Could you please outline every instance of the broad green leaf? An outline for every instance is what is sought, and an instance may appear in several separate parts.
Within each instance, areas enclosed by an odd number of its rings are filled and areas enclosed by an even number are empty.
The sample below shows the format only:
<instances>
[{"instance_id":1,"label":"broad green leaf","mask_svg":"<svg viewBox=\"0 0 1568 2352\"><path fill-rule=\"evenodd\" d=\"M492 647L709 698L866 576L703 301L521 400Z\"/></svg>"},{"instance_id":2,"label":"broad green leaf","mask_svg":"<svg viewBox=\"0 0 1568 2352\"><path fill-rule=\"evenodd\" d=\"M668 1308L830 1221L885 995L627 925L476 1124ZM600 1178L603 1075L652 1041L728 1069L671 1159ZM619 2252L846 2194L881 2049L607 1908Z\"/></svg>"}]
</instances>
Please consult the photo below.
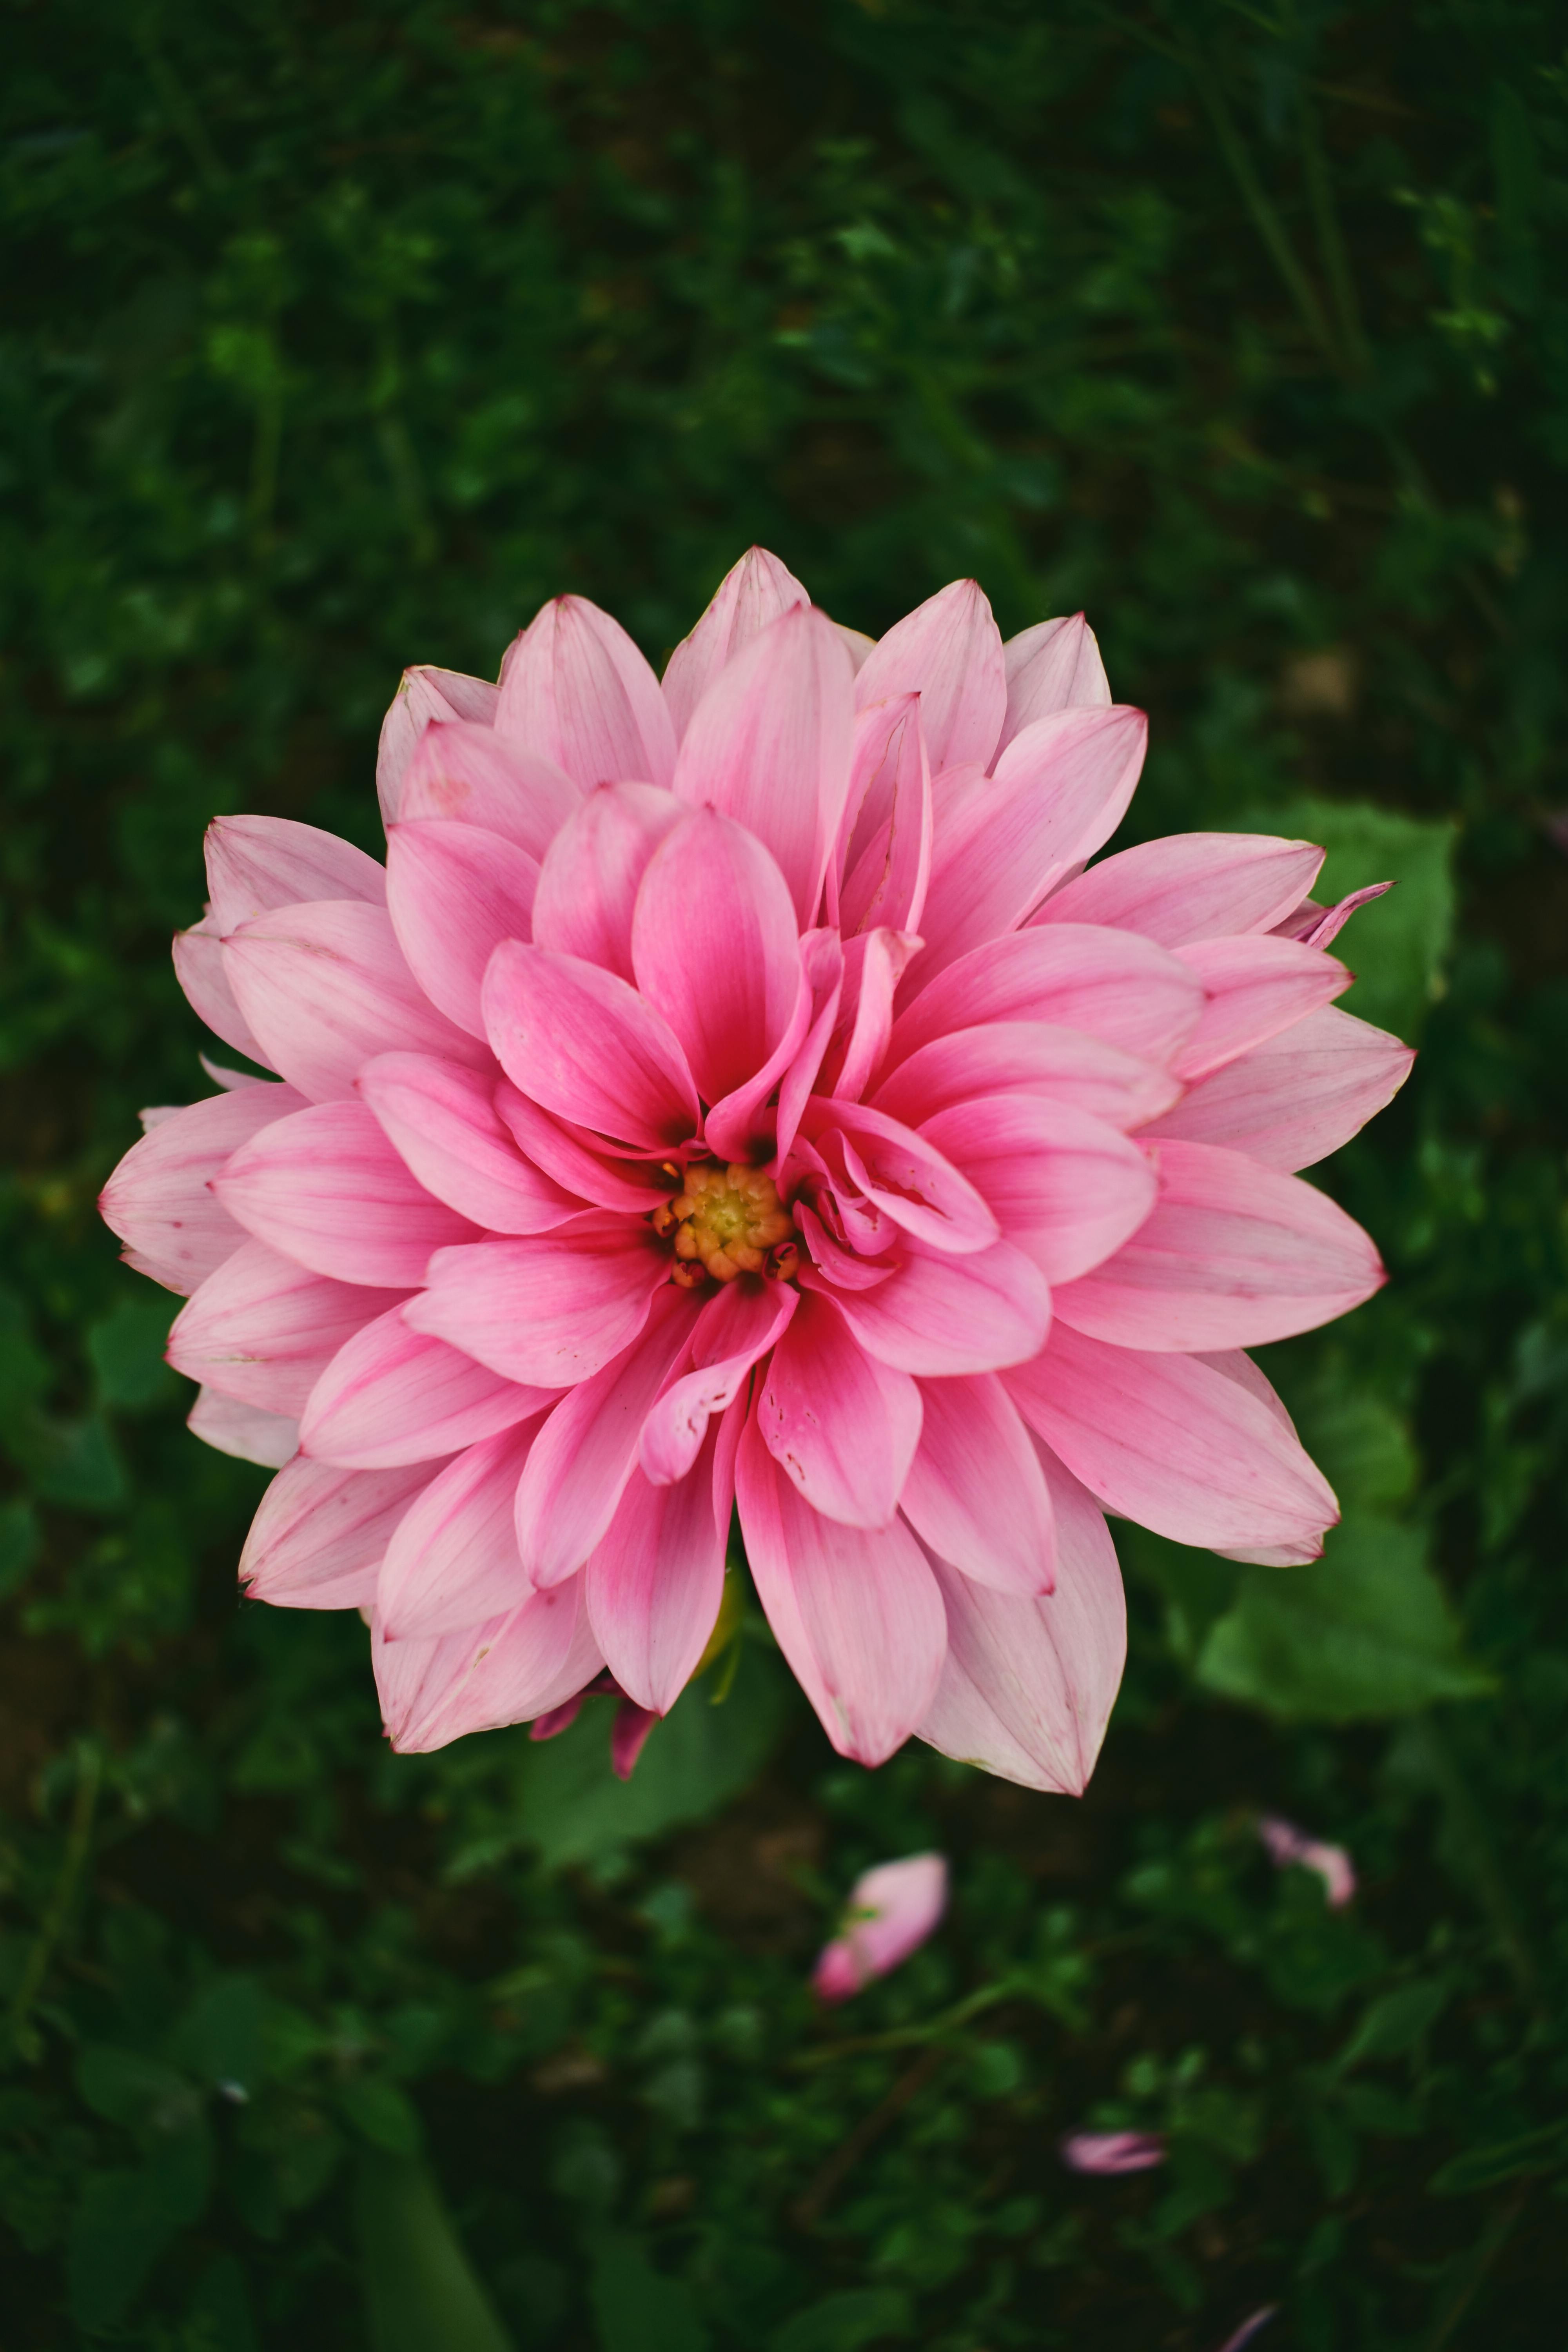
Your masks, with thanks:
<instances>
[{"instance_id":1,"label":"broad green leaf","mask_svg":"<svg viewBox=\"0 0 1568 2352\"><path fill-rule=\"evenodd\" d=\"M250 1978L236 1975L218 1978L204 1990L176 2027L170 2044L176 2055L205 2083L251 2094L258 2084L262 2072L263 1997L259 1986Z\"/></svg>"},{"instance_id":2,"label":"broad green leaf","mask_svg":"<svg viewBox=\"0 0 1568 2352\"><path fill-rule=\"evenodd\" d=\"M353 2201L371 2352L512 2352L512 2345L463 2250L435 2179L426 2167L416 2159L366 2149L359 2158Z\"/></svg>"},{"instance_id":3,"label":"broad green leaf","mask_svg":"<svg viewBox=\"0 0 1568 2352\"><path fill-rule=\"evenodd\" d=\"M1379 2061L1405 2054L1418 2042L1448 2003L1453 1987L1441 1980L1426 1979L1405 1985L1377 1998L1369 2006L1333 2063L1342 2074L1368 2060Z\"/></svg>"},{"instance_id":4,"label":"broad green leaf","mask_svg":"<svg viewBox=\"0 0 1568 2352\"><path fill-rule=\"evenodd\" d=\"M97 1513L113 1510L126 1498L125 1473L105 1421L95 1412L77 1420L58 1420L36 1413L26 1417L14 1442L14 1450L37 1493L44 1499L80 1510Z\"/></svg>"},{"instance_id":5,"label":"broad green leaf","mask_svg":"<svg viewBox=\"0 0 1568 2352\"><path fill-rule=\"evenodd\" d=\"M358 2074L351 2076L340 2088L337 2101L345 2118L371 2147L395 2157L412 2158L420 2152L423 2136L417 2110L399 2086L380 2076Z\"/></svg>"},{"instance_id":6,"label":"broad green leaf","mask_svg":"<svg viewBox=\"0 0 1568 2352\"><path fill-rule=\"evenodd\" d=\"M142 2133L169 2133L191 2130L202 2116L202 2095L185 2074L144 2053L106 2044L89 2044L81 2051L77 2066L77 2085L87 2105L101 2116Z\"/></svg>"},{"instance_id":7,"label":"broad green leaf","mask_svg":"<svg viewBox=\"0 0 1568 2352\"><path fill-rule=\"evenodd\" d=\"M175 1399L181 1382L163 1359L175 1303L164 1293L150 1294L144 1284L137 1296L121 1299L108 1316L89 1328L86 1340L87 1352L96 1375L99 1397L105 1406L126 1412L142 1412Z\"/></svg>"},{"instance_id":8,"label":"broad green leaf","mask_svg":"<svg viewBox=\"0 0 1568 2352\"><path fill-rule=\"evenodd\" d=\"M186 2132L170 2140L137 2169L88 2174L74 2221L67 2257L67 2286L70 2313L79 2326L92 2333L113 2326L128 2310L161 2254L179 2232L197 2221L205 2209L210 2183L211 2152L205 2132Z\"/></svg>"},{"instance_id":9,"label":"broad green leaf","mask_svg":"<svg viewBox=\"0 0 1568 2352\"><path fill-rule=\"evenodd\" d=\"M826 2296L794 2315L769 2338L769 2352L861 2352L859 2347L889 2338L910 2336L914 2331L913 2309L908 2294L889 2286L849 2289Z\"/></svg>"},{"instance_id":10,"label":"broad green leaf","mask_svg":"<svg viewBox=\"0 0 1568 2352\"><path fill-rule=\"evenodd\" d=\"M592 2244L589 2296L596 2325L600 2352L706 2352L711 2339L683 2282L666 2276L652 2266L641 2241L625 2233L606 2231L596 2234Z\"/></svg>"}]
</instances>

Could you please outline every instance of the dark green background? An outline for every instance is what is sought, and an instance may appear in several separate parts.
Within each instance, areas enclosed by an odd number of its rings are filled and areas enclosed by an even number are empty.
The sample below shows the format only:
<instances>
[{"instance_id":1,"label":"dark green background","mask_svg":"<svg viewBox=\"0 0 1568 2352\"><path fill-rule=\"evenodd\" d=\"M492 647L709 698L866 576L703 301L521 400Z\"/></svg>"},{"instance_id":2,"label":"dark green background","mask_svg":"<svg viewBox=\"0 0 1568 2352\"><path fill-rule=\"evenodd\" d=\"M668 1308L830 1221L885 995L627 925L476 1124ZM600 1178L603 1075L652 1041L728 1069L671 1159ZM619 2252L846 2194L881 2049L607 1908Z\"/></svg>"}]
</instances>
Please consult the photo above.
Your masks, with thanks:
<instances>
[{"instance_id":1,"label":"dark green background","mask_svg":"<svg viewBox=\"0 0 1568 2352\"><path fill-rule=\"evenodd\" d=\"M1204 2352L1264 2302L1279 2352L1414 2352L1560 2344L1568 2142L1568 1629L1563 1602L1568 1013L1562 667L1568 594L1568 79L1557 12L1532 0L1094 6L1082 0L8 0L0 111L4 877L1 1506L0 2345L183 2352L849 2352L877 2345ZM658 660L751 539L773 546L839 617L875 631L954 574L979 575L1005 630L1086 604L1119 695L1152 713L1138 832L1247 824L1326 839L1333 885L1403 877L1346 935L1359 1008L1424 1045L1405 1096L1324 1178L1380 1240L1394 1279L1350 1325L1268 1356L1346 1507L1321 1570L1246 1570L1129 1536L1131 1663L1101 1768L1083 1804L1025 1794L912 1750L874 1777L834 1760L759 1637L722 1708L700 1685L652 1742L629 1792L606 1780L605 1702L553 1748L510 1733L401 1760L381 1743L359 1622L238 1607L234 1560L263 1475L197 1446L160 1350L171 1302L121 1269L92 1203L142 1106L204 1090L166 941L201 904L200 832L215 811L268 809L374 840L374 732L405 661L486 671L546 594L575 588L616 610ZM934 1843L954 1859L951 1921L906 1969L827 2021L803 1990L814 1949L859 1866ZM1363 1889L1346 1914L1259 1853L1259 1805L1350 1844ZM1094 2121L1169 2131L1166 2169L1118 2182L1067 2174L1057 2135Z\"/></svg>"}]
</instances>

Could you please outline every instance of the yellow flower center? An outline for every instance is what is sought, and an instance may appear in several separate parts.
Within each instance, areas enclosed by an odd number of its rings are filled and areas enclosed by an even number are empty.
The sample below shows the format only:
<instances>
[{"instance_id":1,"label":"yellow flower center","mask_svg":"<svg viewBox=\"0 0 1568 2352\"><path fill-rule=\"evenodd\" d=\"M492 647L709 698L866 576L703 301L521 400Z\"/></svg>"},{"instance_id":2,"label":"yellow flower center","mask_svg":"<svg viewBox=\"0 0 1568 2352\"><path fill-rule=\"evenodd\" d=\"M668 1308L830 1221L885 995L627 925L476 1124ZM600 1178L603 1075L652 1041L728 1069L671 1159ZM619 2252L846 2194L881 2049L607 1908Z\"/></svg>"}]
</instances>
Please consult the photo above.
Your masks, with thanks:
<instances>
[{"instance_id":1,"label":"yellow flower center","mask_svg":"<svg viewBox=\"0 0 1568 2352\"><path fill-rule=\"evenodd\" d=\"M684 1171L682 1190L653 1214L655 1230L673 1241L676 1279L690 1285L709 1276L723 1283L743 1273L786 1276L794 1270L792 1218L781 1204L775 1184L765 1173L743 1165L709 1162L692 1165Z\"/></svg>"}]
</instances>

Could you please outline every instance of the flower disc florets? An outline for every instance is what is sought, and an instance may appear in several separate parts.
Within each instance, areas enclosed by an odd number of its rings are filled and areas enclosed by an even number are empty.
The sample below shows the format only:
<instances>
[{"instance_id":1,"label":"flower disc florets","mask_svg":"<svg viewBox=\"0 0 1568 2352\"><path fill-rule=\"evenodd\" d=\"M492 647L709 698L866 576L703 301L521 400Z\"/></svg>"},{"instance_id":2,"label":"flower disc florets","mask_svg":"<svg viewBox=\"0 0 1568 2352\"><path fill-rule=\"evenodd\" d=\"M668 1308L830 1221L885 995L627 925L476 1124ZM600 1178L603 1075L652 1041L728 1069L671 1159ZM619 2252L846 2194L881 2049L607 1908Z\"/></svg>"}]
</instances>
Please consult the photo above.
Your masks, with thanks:
<instances>
[{"instance_id":1,"label":"flower disc florets","mask_svg":"<svg viewBox=\"0 0 1568 2352\"><path fill-rule=\"evenodd\" d=\"M654 1232L671 1240L676 1262L672 1278L695 1283L707 1276L726 1284L742 1274L779 1276L784 1270L778 1246L788 1242L793 1231L791 1217L781 1205L775 1182L764 1171L734 1162L726 1167L710 1161L693 1163L685 1170L682 1190L651 1214ZM793 1273L795 1255L792 1252L787 1270Z\"/></svg>"}]
</instances>

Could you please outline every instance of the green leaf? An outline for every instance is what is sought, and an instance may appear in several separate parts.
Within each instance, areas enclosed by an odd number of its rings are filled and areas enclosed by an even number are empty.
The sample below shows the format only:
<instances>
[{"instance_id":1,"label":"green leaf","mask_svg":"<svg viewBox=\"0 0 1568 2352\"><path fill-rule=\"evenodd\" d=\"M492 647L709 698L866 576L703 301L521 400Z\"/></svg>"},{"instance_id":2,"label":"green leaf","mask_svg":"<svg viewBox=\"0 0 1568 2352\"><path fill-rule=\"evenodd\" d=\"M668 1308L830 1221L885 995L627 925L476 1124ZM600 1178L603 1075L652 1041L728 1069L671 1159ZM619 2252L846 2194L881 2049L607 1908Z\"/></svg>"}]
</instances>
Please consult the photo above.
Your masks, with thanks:
<instances>
[{"instance_id":1,"label":"green leaf","mask_svg":"<svg viewBox=\"0 0 1568 2352\"><path fill-rule=\"evenodd\" d=\"M131 2306L161 2254L180 2232L198 2220L205 2209L210 2183L210 2149L205 2133L188 2132L170 2141L138 2169L89 2174L73 2223L67 2258L67 2294L72 2317L89 2333L112 2326Z\"/></svg>"},{"instance_id":2,"label":"green leaf","mask_svg":"<svg viewBox=\"0 0 1568 2352\"><path fill-rule=\"evenodd\" d=\"M706 2352L710 2340L708 2329L697 2313L689 2289L682 2282L667 2277L653 2267L640 2240L621 2232L596 2232L592 2242L589 2294L602 2352Z\"/></svg>"},{"instance_id":3,"label":"green leaf","mask_svg":"<svg viewBox=\"0 0 1568 2352\"><path fill-rule=\"evenodd\" d=\"M1405 2054L1420 2041L1450 2000L1452 1989L1446 1981L1427 1979L1403 1986L1373 2000L1333 2063L1341 2074L1368 2060L1383 2060Z\"/></svg>"},{"instance_id":4,"label":"green leaf","mask_svg":"<svg viewBox=\"0 0 1568 2352\"><path fill-rule=\"evenodd\" d=\"M1235 1604L1211 1629L1198 1660L1198 1680L1218 1694L1253 1703L1282 1717L1331 1721L1389 1717L1418 1709L1438 1699L1485 1696L1495 1687L1489 1676L1468 1659L1443 1591L1427 1565L1422 1531L1370 1515L1330 1535L1322 1560L1308 1568L1243 1570Z\"/></svg>"},{"instance_id":5,"label":"green leaf","mask_svg":"<svg viewBox=\"0 0 1568 2352\"><path fill-rule=\"evenodd\" d=\"M97 2114L131 2129L152 2133L181 2132L193 2128L202 2115L202 2095L185 2074L144 2053L106 2044L86 2044L76 2064L78 2087L87 2105Z\"/></svg>"},{"instance_id":6,"label":"green leaf","mask_svg":"<svg viewBox=\"0 0 1568 2352\"><path fill-rule=\"evenodd\" d=\"M890 2287L850 2289L828 2295L791 2316L769 2339L769 2352L860 2352L860 2347L890 2337L907 2337L914 2333L913 2311L909 2294Z\"/></svg>"},{"instance_id":7,"label":"green leaf","mask_svg":"<svg viewBox=\"0 0 1568 2352\"><path fill-rule=\"evenodd\" d=\"M132 1412L146 1411L174 1400L179 1392L180 1381L163 1358L175 1303L165 1293L124 1297L107 1317L89 1328L85 1347L96 1376L99 1398L106 1407Z\"/></svg>"},{"instance_id":8,"label":"green leaf","mask_svg":"<svg viewBox=\"0 0 1568 2352\"><path fill-rule=\"evenodd\" d=\"M1434 2175L1428 2185L1432 2193L1447 2196L1471 2194L1510 2179L1556 2170L1568 2161L1568 2123L1558 2121L1502 2142L1467 2149L1450 2160Z\"/></svg>"},{"instance_id":9,"label":"green leaf","mask_svg":"<svg viewBox=\"0 0 1568 2352\"><path fill-rule=\"evenodd\" d=\"M106 1423L96 1412L78 1420L58 1420L33 1413L22 1424L14 1448L37 1493L44 1499L73 1508L97 1513L114 1510L124 1501L127 1490L124 1472Z\"/></svg>"},{"instance_id":10,"label":"green leaf","mask_svg":"<svg viewBox=\"0 0 1568 2352\"><path fill-rule=\"evenodd\" d=\"M433 2177L424 2163L406 2158L365 2149L359 2160L353 2201L371 2352L512 2352L512 2345L468 2261Z\"/></svg>"},{"instance_id":11,"label":"green leaf","mask_svg":"<svg viewBox=\"0 0 1568 2352\"><path fill-rule=\"evenodd\" d=\"M0 1601L10 1598L21 1589L37 1560L41 1544L41 1534L33 1507L25 1500L17 1499L0 1507Z\"/></svg>"},{"instance_id":12,"label":"green leaf","mask_svg":"<svg viewBox=\"0 0 1568 2352\"><path fill-rule=\"evenodd\" d=\"M33 1340L26 1313L20 1298L11 1290L0 1287L0 1430L5 1427L47 1391L49 1379L49 1361Z\"/></svg>"},{"instance_id":13,"label":"green leaf","mask_svg":"<svg viewBox=\"0 0 1568 2352\"><path fill-rule=\"evenodd\" d=\"M415 2158L420 2151L424 2138L418 2113L404 2091L384 2077L359 2074L352 2076L339 2088L338 2102L344 2117L370 2146L394 2157Z\"/></svg>"},{"instance_id":14,"label":"green leaf","mask_svg":"<svg viewBox=\"0 0 1568 2352\"><path fill-rule=\"evenodd\" d=\"M237 1975L219 1978L204 1990L175 2029L169 2046L205 2083L248 2094L258 2086L262 2074L263 1997L259 1987L250 1978Z\"/></svg>"}]
</instances>

